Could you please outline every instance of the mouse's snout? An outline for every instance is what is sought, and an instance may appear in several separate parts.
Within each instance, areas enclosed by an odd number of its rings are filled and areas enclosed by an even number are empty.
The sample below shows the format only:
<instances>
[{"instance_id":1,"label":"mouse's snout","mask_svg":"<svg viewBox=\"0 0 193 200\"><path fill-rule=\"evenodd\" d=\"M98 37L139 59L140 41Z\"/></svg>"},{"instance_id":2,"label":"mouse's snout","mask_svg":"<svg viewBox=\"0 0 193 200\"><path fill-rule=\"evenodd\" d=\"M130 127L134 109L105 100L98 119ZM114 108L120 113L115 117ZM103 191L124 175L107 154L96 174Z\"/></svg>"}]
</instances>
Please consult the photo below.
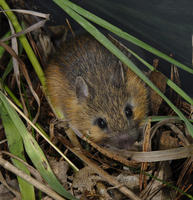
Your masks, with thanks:
<instances>
[{"instance_id":1,"label":"mouse's snout","mask_svg":"<svg viewBox=\"0 0 193 200\"><path fill-rule=\"evenodd\" d=\"M120 149L131 149L133 145L140 137L140 131L136 129L132 129L134 130L129 130L122 132L118 132L120 133L113 134L113 136L106 139L102 142L104 146L110 147L114 147Z\"/></svg>"}]
</instances>

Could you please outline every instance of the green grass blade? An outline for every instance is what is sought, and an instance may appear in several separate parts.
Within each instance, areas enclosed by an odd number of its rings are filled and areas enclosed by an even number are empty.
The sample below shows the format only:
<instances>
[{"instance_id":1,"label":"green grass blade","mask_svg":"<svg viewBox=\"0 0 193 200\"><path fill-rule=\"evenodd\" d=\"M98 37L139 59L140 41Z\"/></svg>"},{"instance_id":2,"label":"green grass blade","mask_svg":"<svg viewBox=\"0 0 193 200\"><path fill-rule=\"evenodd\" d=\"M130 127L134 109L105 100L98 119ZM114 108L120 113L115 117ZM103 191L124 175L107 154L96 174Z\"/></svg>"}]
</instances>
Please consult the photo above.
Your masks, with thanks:
<instances>
[{"instance_id":1,"label":"green grass blade","mask_svg":"<svg viewBox=\"0 0 193 200\"><path fill-rule=\"evenodd\" d=\"M126 40L131 42L136 45L152 53L173 64L190 73L193 74L193 69L192 69L170 57L158 50L154 48L142 41L141 41L133 36L123 31L119 28L113 25L99 17L84 9L77 5L73 3L68 0L53 0L55 3L61 7L62 6L68 7L75 11L79 14L93 22L106 29L114 33L120 37Z\"/></svg>"},{"instance_id":2,"label":"green grass blade","mask_svg":"<svg viewBox=\"0 0 193 200\"><path fill-rule=\"evenodd\" d=\"M23 153L24 151L24 149L22 139L18 131L8 113L6 109L2 103L0 103L0 113L2 121L5 131L7 140L8 140L9 151L13 154L22 159L25 161L26 161ZM35 195L33 186L21 178L17 176L21 194L23 200L35 200ZM17 168L18 168L27 174L30 175L30 174L26 166L22 163L15 159L12 159L12 161Z\"/></svg>"},{"instance_id":3,"label":"green grass blade","mask_svg":"<svg viewBox=\"0 0 193 200\"><path fill-rule=\"evenodd\" d=\"M167 82L168 86L169 86L177 93L182 97L188 102L192 105L193 105L193 99L184 91L177 85L172 81L171 80L167 78Z\"/></svg>"},{"instance_id":4,"label":"green grass blade","mask_svg":"<svg viewBox=\"0 0 193 200\"><path fill-rule=\"evenodd\" d=\"M2 84L4 84L4 82L9 73L11 72L13 68L12 59L12 57L9 61L9 62L5 70L4 71L3 75L2 76Z\"/></svg>"},{"instance_id":5,"label":"green grass blade","mask_svg":"<svg viewBox=\"0 0 193 200\"><path fill-rule=\"evenodd\" d=\"M177 116L150 116L147 118L151 120L151 122L152 122L163 121L161 120L171 119L182 120ZM190 122L193 123L193 119L189 119Z\"/></svg>"},{"instance_id":6,"label":"green grass blade","mask_svg":"<svg viewBox=\"0 0 193 200\"><path fill-rule=\"evenodd\" d=\"M166 81L168 86L169 86L177 93L182 97L188 102L192 105L193 105L193 99L185 92L177 85L172 81L166 77ZM152 71L156 70L155 69L155 68L143 59L136 54L136 53L131 50L127 48L126 48L128 52L129 52L134 56L142 63L146 66Z\"/></svg>"},{"instance_id":7,"label":"green grass blade","mask_svg":"<svg viewBox=\"0 0 193 200\"><path fill-rule=\"evenodd\" d=\"M16 105L22 109L22 105L15 95L13 93L9 88L8 86L4 84L2 86L2 80L0 77L0 89L5 89L5 90L10 97L12 98L15 103L16 104L18 104Z\"/></svg>"},{"instance_id":8,"label":"green grass blade","mask_svg":"<svg viewBox=\"0 0 193 200\"><path fill-rule=\"evenodd\" d=\"M24 48L29 59L31 63L34 68L35 71L38 76L43 87L44 90L45 86L45 77L39 62L34 53L25 35L21 35L20 37L19 35L19 39ZM22 31L22 29L15 15L10 9L8 5L5 0L0 0L0 5L4 10L8 10L10 11L5 11L14 28L16 32L16 33Z\"/></svg>"},{"instance_id":9,"label":"green grass blade","mask_svg":"<svg viewBox=\"0 0 193 200\"><path fill-rule=\"evenodd\" d=\"M69 7L63 2L67 2L66 1L56 0L54 0L64 11L76 21L85 29L92 35L112 53L115 55L135 73L146 83L164 99L167 103L186 124L187 128L192 136L193 138L193 128L192 124L188 121L181 111L161 92L142 72L142 71L135 66L128 58L127 56L126 56L110 41L97 29L90 23L76 12Z\"/></svg>"},{"instance_id":10,"label":"green grass blade","mask_svg":"<svg viewBox=\"0 0 193 200\"><path fill-rule=\"evenodd\" d=\"M5 50L1 45L0 48L0 60L3 55L5 51ZM1 39L3 39L9 37L11 33L9 30ZM6 44L8 43L7 41Z\"/></svg>"},{"instance_id":11,"label":"green grass blade","mask_svg":"<svg viewBox=\"0 0 193 200\"><path fill-rule=\"evenodd\" d=\"M15 110L11 107L6 98L3 94L4 93L0 92L0 98L1 102L14 125L17 130L20 134L23 140L24 145L27 153L34 165L38 170L41 175L50 186L57 192L64 197L69 199L76 200L76 198L72 196L69 192L67 192L59 182L53 173L45 156L43 152L39 146L36 141L32 136L27 130L21 119L20 119Z\"/></svg>"}]
</instances>

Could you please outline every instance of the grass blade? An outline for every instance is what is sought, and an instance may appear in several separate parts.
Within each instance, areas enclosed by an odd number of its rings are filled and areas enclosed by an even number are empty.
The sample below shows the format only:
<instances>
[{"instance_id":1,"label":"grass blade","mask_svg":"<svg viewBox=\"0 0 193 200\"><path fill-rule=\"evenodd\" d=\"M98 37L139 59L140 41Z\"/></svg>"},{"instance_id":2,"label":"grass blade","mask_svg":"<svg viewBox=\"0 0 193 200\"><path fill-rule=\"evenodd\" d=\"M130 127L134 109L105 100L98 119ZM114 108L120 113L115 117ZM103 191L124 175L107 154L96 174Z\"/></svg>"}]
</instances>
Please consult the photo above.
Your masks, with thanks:
<instances>
[{"instance_id":1,"label":"grass blade","mask_svg":"<svg viewBox=\"0 0 193 200\"><path fill-rule=\"evenodd\" d=\"M193 105L193 99L185 92L177 85L172 81L170 79L166 77L167 83L168 87L169 86L177 93L182 97L188 102L192 105ZM155 69L155 68L139 56L134 52L131 50L127 48L126 48L128 52L129 52L134 56L142 63L146 66L152 71L156 70Z\"/></svg>"},{"instance_id":2,"label":"grass blade","mask_svg":"<svg viewBox=\"0 0 193 200\"><path fill-rule=\"evenodd\" d=\"M15 126L13 122L8 114L6 109L4 105L1 102L0 107L0 113L2 120L3 125L5 130L7 140L8 140L9 151L13 154L22 159L25 161L26 161L23 153L24 151L24 149L22 139L18 130ZM35 195L33 186L21 178L19 177L17 177L20 189L21 195L23 200L35 200ZM15 159L12 159L12 161L17 168L18 168L27 174L30 175L30 174L26 166L22 163Z\"/></svg>"},{"instance_id":3,"label":"grass blade","mask_svg":"<svg viewBox=\"0 0 193 200\"><path fill-rule=\"evenodd\" d=\"M188 130L192 136L193 138L193 128L192 124L188 121L181 111L161 92L143 73L140 69L135 66L128 58L127 56L126 56L110 41L97 29L89 22L84 18L72 9L66 4L66 0L63 1L59 0L52 0L55 2L70 16L76 21L85 29L92 35L104 46L112 53L115 55L125 64L135 73L146 83L163 98L166 102L176 113L184 122L186 125Z\"/></svg>"},{"instance_id":4,"label":"grass blade","mask_svg":"<svg viewBox=\"0 0 193 200\"><path fill-rule=\"evenodd\" d=\"M43 87L44 90L45 86L45 77L39 62L34 53L25 35L21 35L20 37L19 35L19 39L24 48L29 59L31 63L34 68L35 71L38 76ZM0 0L0 5L4 10L8 10L6 11L5 11L14 28L16 33L22 31L22 29L15 15L10 9L8 5L5 0Z\"/></svg>"},{"instance_id":5,"label":"grass blade","mask_svg":"<svg viewBox=\"0 0 193 200\"><path fill-rule=\"evenodd\" d=\"M120 37L152 53L173 64L190 73L193 74L193 69L192 69L170 57L158 50L154 48L142 41L127 33L123 31L119 28L113 25L99 17L84 9L77 5L73 3L68 0L53 0L55 3L61 7L62 6L68 7L72 9L74 11L86 18L102 27L114 33Z\"/></svg>"},{"instance_id":6,"label":"grass blade","mask_svg":"<svg viewBox=\"0 0 193 200\"><path fill-rule=\"evenodd\" d=\"M52 188L61 195L69 199L76 200L76 198L72 196L69 192L67 192L59 182L53 173L45 156L43 152L39 146L36 141L32 136L27 130L25 126L21 120L18 116L16 112L9 104L6 98L3 94L4 93L0 92L0 98L2 105L3 106L4 106L7 113L15 127L22 137L26 152L32 161L34 165L38 170L41 175Z\"/></svg>"}]
</instances>

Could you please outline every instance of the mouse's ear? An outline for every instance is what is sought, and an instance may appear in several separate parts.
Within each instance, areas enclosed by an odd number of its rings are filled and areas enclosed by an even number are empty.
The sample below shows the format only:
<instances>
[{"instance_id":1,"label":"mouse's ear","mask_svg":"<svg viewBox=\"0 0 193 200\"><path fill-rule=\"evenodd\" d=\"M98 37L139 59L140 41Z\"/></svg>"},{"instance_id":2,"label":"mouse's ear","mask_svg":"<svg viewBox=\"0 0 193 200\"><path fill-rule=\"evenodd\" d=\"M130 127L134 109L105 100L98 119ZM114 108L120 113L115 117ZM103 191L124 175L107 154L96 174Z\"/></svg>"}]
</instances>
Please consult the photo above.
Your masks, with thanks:
<instances>
[{"instance_id":1,"label":"mouse's ear","mask_svg":"<svg viewBox=\"0 0 193 200\"><path fill-rule=\"evenodd\" d=\"M75 85L76 87L76 95L78 99L78 100L82 101L88 97L89 95L88 87L86 83L82 77L80 76L79 75L76 79Z\"/></svg>"}]
</instances>

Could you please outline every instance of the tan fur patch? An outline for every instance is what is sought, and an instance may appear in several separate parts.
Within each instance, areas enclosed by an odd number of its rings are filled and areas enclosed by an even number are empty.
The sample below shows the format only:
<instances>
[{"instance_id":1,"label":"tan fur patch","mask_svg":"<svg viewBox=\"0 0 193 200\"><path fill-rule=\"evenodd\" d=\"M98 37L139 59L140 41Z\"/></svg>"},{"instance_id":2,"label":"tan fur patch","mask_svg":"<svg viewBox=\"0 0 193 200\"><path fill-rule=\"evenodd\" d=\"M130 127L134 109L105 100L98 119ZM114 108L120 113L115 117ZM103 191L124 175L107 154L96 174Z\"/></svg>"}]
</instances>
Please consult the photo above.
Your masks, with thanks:
<instances>
[{"instance_id":1,"label":"tan fur patch","mask_svg":"<svg viewBox=\"0 0 193 200\"><path fill-rule=\"evenodd\" d=\"M148 109L147 89L145 86L145 85L142 80L135 75L129 68L127 71L127 80L128 78L127 85L127 89L131 94L132 99L133 97L134 107L134 120L136 120L141 121L140 125L144 124L143 123L143 119L146 117Z\"/></svg>"}]
</instances>

